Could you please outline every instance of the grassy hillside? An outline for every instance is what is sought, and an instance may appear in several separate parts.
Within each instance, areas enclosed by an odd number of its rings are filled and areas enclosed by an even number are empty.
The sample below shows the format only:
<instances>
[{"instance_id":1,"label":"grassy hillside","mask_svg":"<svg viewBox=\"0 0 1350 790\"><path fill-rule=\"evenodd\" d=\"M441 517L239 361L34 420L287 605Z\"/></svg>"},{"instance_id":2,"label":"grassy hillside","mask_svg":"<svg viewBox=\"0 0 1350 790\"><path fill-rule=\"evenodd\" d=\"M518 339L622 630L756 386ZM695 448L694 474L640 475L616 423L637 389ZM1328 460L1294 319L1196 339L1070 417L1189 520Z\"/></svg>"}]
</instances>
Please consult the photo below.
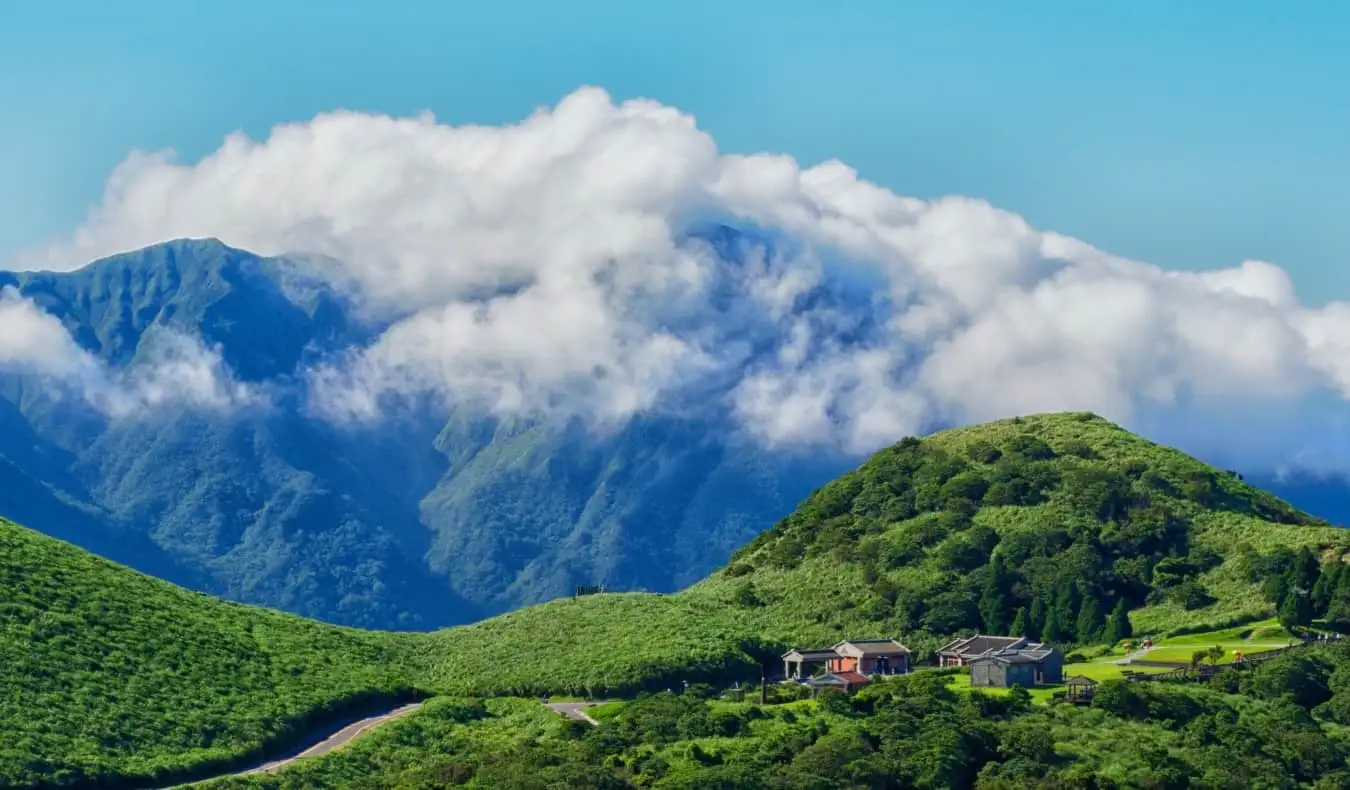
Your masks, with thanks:
<instances>
[{"instance_id":1,"label":"grassy hillside","mask_svg":"<svg viewBox=\"0 0 1350 790\"><path fill-rule=\"evenodd\" d=\"M28 786L43 783L87 786L112 777L156 777L235 758L302 729L309 721L379 698L404 695L412 691L403 637L331 627L280 613L223 602L152 579L0 519L0 749L0 786Z\"/></svg>"},{"instance_id":2,"label":"grassy hillside","mask_svg":"<svg viewBox=\"0 0 1350 790\"><path fill-rule=\"evenodd\" d=\"M1350 574L1301 569L1309 561L1338 569L1350 537L1227 474L1089 415L1041 415L904 440L808 498L795 513L747 545L727 568L683 592L670 595L606 594L554 601L468 626L427 634L389 634L342 629L188 593L5 522L0 529L0 663L7 737L0 741L0 784L32 785L43 780L70 785L105 776L154 776L237 757L306 727L306 719L368 698L420 691L457 695L614 694L679 687L681 680L752 678L787 645L875 635L897 636L921 652L958 630L1031 631L1065 642L1104 640L1114 607L1127 609L1136 631L1178 630L1272 616L1275 603L1305 579L1327 579L1316 591L1321 611L1350 614Z\"/></svg>"},{"instance_id":3,"label":"grassy hillside","mask_svg":"<svg viewBox=\"0 0 1350 790\"><path fill-rule=\"evenodd\" d=\"M732 603L777 630L845 635L902 634L919 646L933 643L925 636L969 630L1008 632L1019 615L1031 633L1067 642L1102 635L1110 612L1123 600L1136 630L1166 630L1271 616L1275 604L1260 593L1262 576L1281 571L1304 545L1333 558L1350 547L1350 536L1243 482L1236 474L1212 468L1178 451L1148 441L1091 414L1050 414L1007 420L904 440L814 493L791 515L741 549L725 569L687 592Z\"/></svg>"}]
</instances>

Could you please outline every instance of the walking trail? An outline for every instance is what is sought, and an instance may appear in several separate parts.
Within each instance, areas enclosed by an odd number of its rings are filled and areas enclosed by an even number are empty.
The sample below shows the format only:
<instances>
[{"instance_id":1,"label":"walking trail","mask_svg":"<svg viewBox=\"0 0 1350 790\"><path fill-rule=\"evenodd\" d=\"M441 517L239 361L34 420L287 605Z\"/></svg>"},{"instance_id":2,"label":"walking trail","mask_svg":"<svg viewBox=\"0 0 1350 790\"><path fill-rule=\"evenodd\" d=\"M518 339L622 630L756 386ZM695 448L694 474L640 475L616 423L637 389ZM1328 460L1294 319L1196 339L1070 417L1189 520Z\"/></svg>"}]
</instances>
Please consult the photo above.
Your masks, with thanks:
<instances>
[{"instance_id":1,"label":"walking trail","mask_svg":"<svg viewBox=\"0 0 1350 790\"><path fill-rule=\"evenodd\" d=\"M1125 665L1142 658L1150 652L1158 647L1156 644L1146 648L1141 648L1128 654L1122 658L1112 660L1105 662L1110 664Z\"/></svg>"}]
</instances>

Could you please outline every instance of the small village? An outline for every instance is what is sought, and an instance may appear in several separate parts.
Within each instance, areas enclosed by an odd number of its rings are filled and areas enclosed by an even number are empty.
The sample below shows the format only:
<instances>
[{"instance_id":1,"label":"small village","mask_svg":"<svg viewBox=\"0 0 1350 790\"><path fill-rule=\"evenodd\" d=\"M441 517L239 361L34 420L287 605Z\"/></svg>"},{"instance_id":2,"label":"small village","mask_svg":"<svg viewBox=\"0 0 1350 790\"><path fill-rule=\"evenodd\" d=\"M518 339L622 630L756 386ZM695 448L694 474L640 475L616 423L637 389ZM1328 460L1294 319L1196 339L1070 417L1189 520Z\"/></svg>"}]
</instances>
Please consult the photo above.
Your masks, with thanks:
<instances>
[{"instance_id":1,"label":"small village","mask_svg":"<svg viewBox=\"0 0 1350 790\"><path fill-rule=\"evenodd\" d=\"M913 666L913 652L896 639L878 638L843 640L829 647L791 649L782 655L783 673L778 682L806 685L814 695L827 688L850 694L876 680L926 669L965 668L971 689L1053 689L1048 698L1079 704L1090 704L1100 678L1079 673L1065 678L1066 657L1056 646L1022 637L977 634L950 641L938 649L934 666ZM1155 645L1152 639L1123 642L1124 657L1079 664L1083 669L1111 666L1113 676L1124 681L1205 680L1219 672L1253 666L1292 649L1340 639L1340 633L1304 633L1282 645L1258 643L1256 651L1247 653L1235 648L1229 655L1219 645L1193 651L1188 660L1149 659Z\"/></svg>"}]
</instances>

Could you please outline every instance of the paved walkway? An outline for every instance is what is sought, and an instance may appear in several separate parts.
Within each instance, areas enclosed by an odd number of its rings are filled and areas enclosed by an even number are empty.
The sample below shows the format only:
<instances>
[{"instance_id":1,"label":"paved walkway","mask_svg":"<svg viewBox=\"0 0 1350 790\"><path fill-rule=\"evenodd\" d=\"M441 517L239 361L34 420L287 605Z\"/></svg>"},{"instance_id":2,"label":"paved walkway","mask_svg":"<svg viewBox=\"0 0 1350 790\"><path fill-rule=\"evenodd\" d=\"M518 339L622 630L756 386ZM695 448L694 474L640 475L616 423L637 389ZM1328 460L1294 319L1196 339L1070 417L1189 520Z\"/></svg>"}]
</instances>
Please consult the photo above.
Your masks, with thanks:
<instances>
[{"instance_id":1,"label":"paved walkway","mask_svg":"<svg viewBox=\"0 0 1350 790\"><path fill-rule=\"evenodd\" d=\"M1150 647L1137 650L1126 655L1125 657L1104 662L1105 663L1121 665L1125 665L1142 658L1150 652L1158 647L1158 645L1151 645Z\"/></svg>"}]
</instances>

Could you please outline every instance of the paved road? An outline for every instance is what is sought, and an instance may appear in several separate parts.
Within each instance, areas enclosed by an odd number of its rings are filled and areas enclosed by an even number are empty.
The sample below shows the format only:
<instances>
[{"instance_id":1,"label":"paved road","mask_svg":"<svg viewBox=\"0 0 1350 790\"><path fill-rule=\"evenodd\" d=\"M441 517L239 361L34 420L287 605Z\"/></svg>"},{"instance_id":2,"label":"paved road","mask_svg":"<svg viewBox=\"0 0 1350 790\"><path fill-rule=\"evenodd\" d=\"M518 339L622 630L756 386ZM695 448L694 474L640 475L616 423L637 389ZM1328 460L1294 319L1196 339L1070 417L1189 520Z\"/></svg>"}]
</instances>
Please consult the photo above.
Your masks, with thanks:
<instances>
[{"instance_id":1,"label":"paved road","mask_svg":"<svg viewBox=\"0 0 1350 790\"><path fill-rule=\"evenodd\" d=\"M289 766L299 759L317 756L330 752L346 744L368 731L384 723L412 712L421 707L422 703L413 703L396 708L385 713L361 719L350 723L328 736L314 735L300 742L309 744L296 753L284 758L277 759L243 770L230 771L218 775L195 780L185 785L177 783L160 787L189 787L205 782L232 776L238 776L279 771Z\"/></svg>"},{"instance_id":2,"label":"paved road","mask_svg":"<svg viewBox=\"0 0 1350 790\"><path fill-rule=\"evenodd\" d=\"M597 726L600 723L585 712L586 708L604 704L603 702L561 702L557 703L545 703L547 707L569 719L586 722L593 726Z\"/></svg>"}]
</instances>

